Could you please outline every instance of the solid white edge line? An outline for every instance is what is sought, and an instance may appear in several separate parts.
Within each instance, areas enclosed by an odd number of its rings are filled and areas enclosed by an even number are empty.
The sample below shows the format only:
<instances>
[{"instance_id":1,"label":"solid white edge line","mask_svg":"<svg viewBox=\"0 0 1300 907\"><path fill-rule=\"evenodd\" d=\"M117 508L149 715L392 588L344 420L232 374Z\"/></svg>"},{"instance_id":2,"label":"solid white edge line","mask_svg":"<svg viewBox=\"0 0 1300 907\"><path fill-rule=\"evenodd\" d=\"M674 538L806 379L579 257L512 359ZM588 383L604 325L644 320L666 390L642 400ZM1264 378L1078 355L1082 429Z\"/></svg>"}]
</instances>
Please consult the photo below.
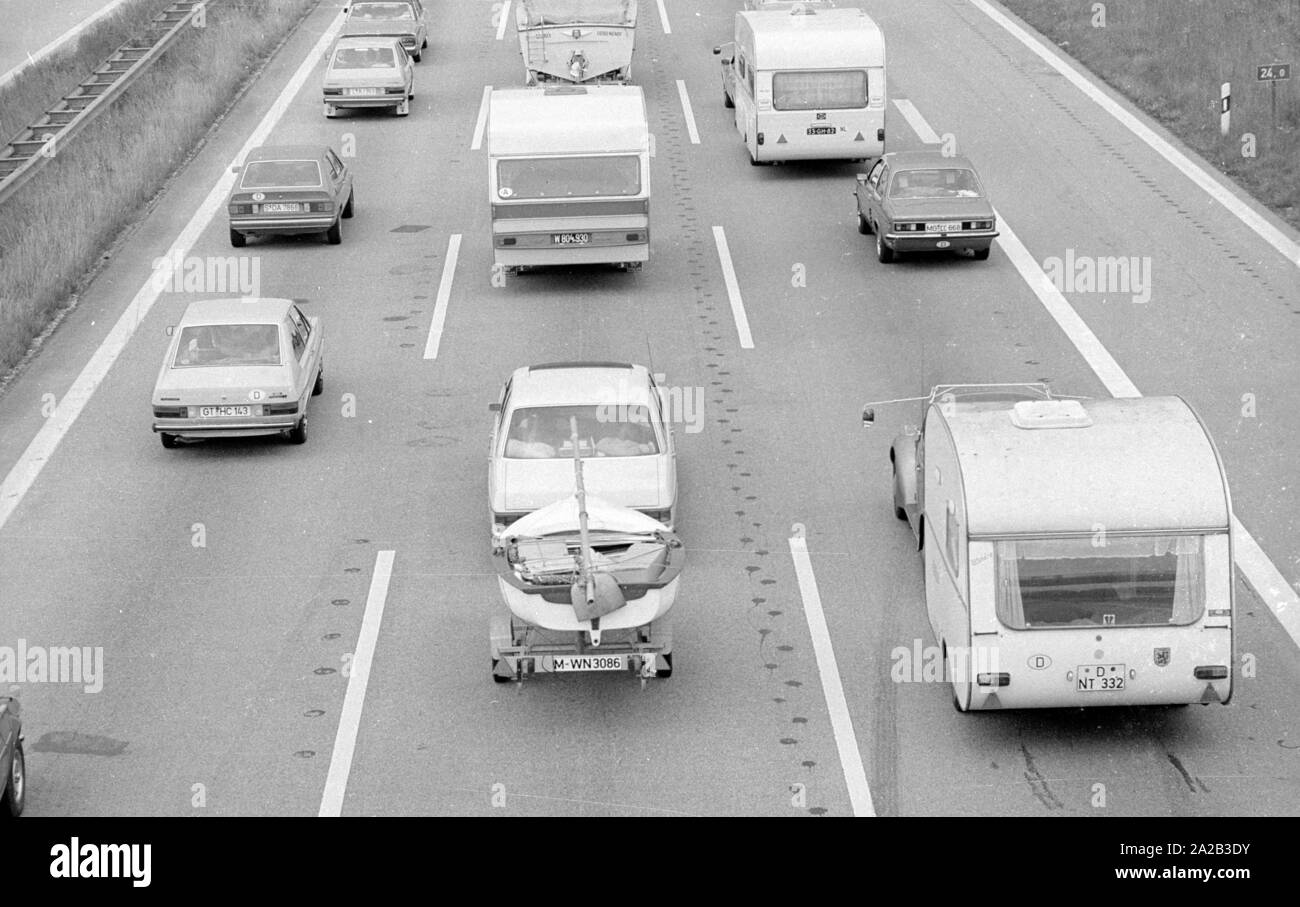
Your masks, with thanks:
<instances>
[{"instance_id":1,"label":"solid white edge line","mask_svg":"<svg viewBox=\"0 0 1300 907\"><path fill-rule=\"evenodd\" d=\"M666 9L664 4L664 0L656 0L658 11L665 36L673 33L668 18Z\"/></svg>"},{"instance_id":2,"label":"solid white edge line","mask_svg":"<svg viewBox=\"0 0 1300 907\"><path fill-rule=\"evenodd\" d=\"M478 151L481 147L489 108L490 96L493 89L491 85L486 85L483 91L471 146L471 150Z\"/></svg>"},{"instance_id":3,"label":"solid white edge line","mask_svg":"<svg viewBox=\"0 0 1300 907\"><path fill-rule=\"evenodd\" d=\"M27 60L0 76L0 90L25 70L53 52L61 45L79 34L100 19L111 13L127 0L114 0L110 4L102 8L48 43L33 54L28 54Z\"/></svg>"},{"instance_id":4,"label":"solid white edge line","mask_svg":"<svg viewBox=\"0 0 1300 907\"><path fill-rule=\"evenodd\" d=\"M462 235L458 233L450 235L443 270L438 287L433 318L424 353L424 359L435 359L439 351L455 271L457 264Z\"/></svg>"},{"instance_id":5,"label":"solid white edge line","mask_svg":"<svg viewBox=\"0 0 1300 907\"><path fill-rule=\"evenodd\" d=\"M740 346L745 349L752 349L754 344L739 288L724 229L715 225L712 229L733 316L739 336Z\"/></svg>"},{"instance_id":6,"label":"solid white edge line","mask_svg":"<svg viewBox=\"0 0 1300 907\"><path fill-rule=\"evenodd\" d=\"M223 206L236 177L230 167L242 161L253 148L264 143L330 45L343 20L341 12L310 51L231 162L162 258L164 262L141 287L56 407L55 414L48 418L0 485L0 529L4 526L114 364L170 280L174 263L182 260Z\"/></svg>"},{"instance_id":7,"label":"solid white edge line","mask_svg":"<svg viewBox=\"0 0 1300 907\"><path fill-rule=\"evenodd\" d=\"M1095 85L1089 76L1081 72L1057 52L1041 43L1017 24L984 0L969 0L972 4L1049 65L1194 183L1226 208L1244 224L1296 265L1300 266L1300 245L1235 195L1216 175L1210 173L1176 148Z\"/></svg>"},{"instance_id":8,"label":"solid white edge line","mask_svg":"<svg viewBox=\"0 0 1300 907\"><path fill-rule=\"evenodd\" d=\"M500 12L500 19L498 23L498 28L495 39L499 41L503 39L509 17L511 4L511 0L505 0L504 4Z\"/></svg>"},{"instance_id":9,"label":"solid white edge line","mask_svg":"<svg viewBox=\"0 0 1300 907\"><path fill-rule=\"evenodd\" d=\"M371 667L384 611L395 555L393 550L381 550L377 554L360 632L350 665L350 674L319 811L317 817L337 817L341 815L357 739Z\"/></svg>"},{"instance_id":10,"label":"solid white edge line","mask_svg":"<svg viewBox=\"0 0 1300 907\"><path fill-rule=\"evenodd\" d=\"M1001 215L995 211L1000 233L998 242L1026 283L1110 393L1116 397L1140 397L1141 393L1087 325L1046 275ZM1294 644L1300 648L1300 597L1234 514L1232 520L1235 565L1255 593L1273 613Z\"/></svg>"},{"instance_id":11,"label":"solid white edge line","mask_svg":"<svg viewBox=\"0 0 1300 907\"><path fill-rule=\"evenodd\" d=\"M907 99L894 99L893 103L923 143L930 144L939 144L941 140L940 136L933 130L912 102Z\"/></svg>"},{"instance_id":12,"label":"solid white edge line","mask_svg":"<svg viewBox=\"0 0 1300 907\"><path fill-rule=\"evenodd\" d=\"M675 80L688 132L689 139L692 144L699 144L700 140L690 100L684 80Z\"/></svg>"},{"instance_id":13,"label":"solid white edge line","mask_svg":"<svg viewBox=\"0 0 1300 907\"><path fill-rule=\"evenodd\" d=\"M825 699L854 817L873 817L875 812L864 765L858 746L839 671L806 543L806 538L799 536L788 539L803 604L803 608L813 645Z\"/></svg>"}]
</instances>

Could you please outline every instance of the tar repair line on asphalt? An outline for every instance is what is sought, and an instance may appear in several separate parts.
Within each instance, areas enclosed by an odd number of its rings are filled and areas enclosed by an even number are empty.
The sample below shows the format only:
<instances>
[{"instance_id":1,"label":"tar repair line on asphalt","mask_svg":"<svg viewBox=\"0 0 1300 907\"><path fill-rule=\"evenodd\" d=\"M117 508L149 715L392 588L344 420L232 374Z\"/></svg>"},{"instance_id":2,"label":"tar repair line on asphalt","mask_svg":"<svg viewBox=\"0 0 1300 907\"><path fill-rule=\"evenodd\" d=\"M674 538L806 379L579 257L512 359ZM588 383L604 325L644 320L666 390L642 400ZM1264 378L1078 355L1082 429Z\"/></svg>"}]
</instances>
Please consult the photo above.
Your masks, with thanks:
<instances>
[{"instance_id":1,"label":"tar repair line on asphalt","mask_svg":"<svg viewBox=\"0 0 1300 907\"><path fill-rule=\"evenodd\" d=\"M470 150L476 151L481 149L484 131L488 114L490 97L493 89L491 85L486 85L483 91Z\"/></svg>"},{"instance_id":2,"label":"tar repair line on asphalt","mask_svg":"<svg viewBox=\"0 0 1300 907\"><path fill-rule=\"evenodd\" d=\"M444 329L446 314L459 253L462 235L458 233L450 236L443 270L437 292L432 322L424 353L424 360L436 359Z\"/></svg>"},{"instance_id":3,"label":"tar repair line on asphalt","mask_svg":"<svg viewBox=\"0 0 1300 907\"><path fill-rule=\"evenodd\" d=\"M736 274L723 227L714 225L712 229L733 316L737 328L741 348L752 349L754 344L739 288Z\"/></svg>"},{"instance_id":4,"label":"tar repair line on asphalt","mask_svg":"<svg viewBox=\"0 0 1300 907\"><path fill-rule=\"evenodd\" d=\"M1038 41L1012 20L983 0L971 0L972 4L1055 70L1185 176L1222 205L1243 223L1294 264L1300 267L1300 246L1241 199L1214 175L1202 168L1100 89L1089 74L1082 73L1069 63L1059 53Z\"/></svg>"},{"instance_id":5,"label":"tar repair line on asphalt","mask_svg":"<svg viewBox=\"0 0 1300 907\"><path fill-rule=\"evenodd\" d=\"M313 47L238 152L161 260L166 263L156 269L134 297L36 435L0 486L0 529L4 525L25 496L109 371L170 281L173 263L182 262L225 202L236 178L230 167L242 161L253 148L263 144L327 51L343 21L341 12Z\"/></svg>"},{"instance_id":6,"label":"tar repair line on asphalt","mask_svg":"<svg viewBox=\"0 0 1300 907\"><path fill-rule=\"evenodd\" d=\"M930 144L939 144L942 140L929 125L911 101L906 99L895 99L893 103L923 143Z\"/></svg>"},{"instance_id":7,"label":"tar repair line on asphalt","mask_svg":"<svg viewBox=\"0 0 1300 907\"><path fill-rule=\"evenodd\" d=\"M377 554L356 649L350 664L350 674L318 817L340 817L354 754L370 672L386 601L395 555L393 550L381 550Z\"/></svg>"},{"instance_id":8,"label":"tar repair line on asphalt","mask_svg":"<svg viewBox=\"0 0 1300 907\"><path fill-rule=\"evenodd\" d=\"M699 144L700 140L691 104L684 80L676 80L676 85L686 124L689 138L692 144Z\"/></svg>"},{"instance_id":9,"label":"tar repair line on asphalt","mask_svg":"<svg viewBox=\"0 0 1300 907\"><path fill-rule=\"evenodd\" d=\"M505 0L504 4L499 12L500 19L499 20L495 39L499 41L503 39L509 17L511 5L511 0Z\"/></svg>"},{"instance_id":10,"label":"tar repair line on asphalt","mask_svg":"<svg viewBox=\"0 0 1300 907\"><path fill-rule=\"evenodd\" d=\"M797 536L789 539L789 544L826 703L854 817L875 817L874 807L845 695L810 558L805 537Z\"/></svg>"}]
</instances>

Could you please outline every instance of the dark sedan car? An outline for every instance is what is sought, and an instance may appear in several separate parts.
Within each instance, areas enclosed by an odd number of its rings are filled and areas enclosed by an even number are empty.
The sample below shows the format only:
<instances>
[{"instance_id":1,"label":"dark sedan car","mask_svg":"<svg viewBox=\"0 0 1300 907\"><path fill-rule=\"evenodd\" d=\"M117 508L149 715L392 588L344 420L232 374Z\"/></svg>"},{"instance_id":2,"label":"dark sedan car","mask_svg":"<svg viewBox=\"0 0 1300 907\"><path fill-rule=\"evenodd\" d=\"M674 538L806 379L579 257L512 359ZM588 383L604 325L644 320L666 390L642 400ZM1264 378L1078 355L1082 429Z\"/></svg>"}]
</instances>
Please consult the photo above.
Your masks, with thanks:
<instances>
[{"instance_id":1,"label":"dark sedan car","mask_svg":"<svg viewBox=\"0 0 1300 907\"><path fill-rule=\"evenodd\" d=\"M962 156L946 156L938 150L885 153L866 174L858 174L855 192L859 233L876 235L876 255L884 264L893 261L898 252L970 251L977 260L988 259L992 242L997 236L995 212L970 161Z\"/></svg>"},{"instance_id":2,"label":"dark sedan car","mask_svg":"<svg viewBox=\"0 0 1300 907\"><path fill-rule=\"evenodd\" d=\"M26 783L25 761L23 749L22 727L19 702L12 697L0 695L0 816L16 817L22 814L25 803Z\"/></svg>"},{"instance_id":3,"label":"dark sedan car","mask_svg":"<svg viewBox=\"0 0 1300 907\"><path fill-rule=\"evenodd\" d=\"M239 174L228 200L230 240L234 247L243 247L249 234L295 234L324 233L329 244L338 244L342 241L341 219L353 217L353 173L330 147L319 145L259 146L251 151L242 165L232 168Z\"/></svg>"}]
</instances>

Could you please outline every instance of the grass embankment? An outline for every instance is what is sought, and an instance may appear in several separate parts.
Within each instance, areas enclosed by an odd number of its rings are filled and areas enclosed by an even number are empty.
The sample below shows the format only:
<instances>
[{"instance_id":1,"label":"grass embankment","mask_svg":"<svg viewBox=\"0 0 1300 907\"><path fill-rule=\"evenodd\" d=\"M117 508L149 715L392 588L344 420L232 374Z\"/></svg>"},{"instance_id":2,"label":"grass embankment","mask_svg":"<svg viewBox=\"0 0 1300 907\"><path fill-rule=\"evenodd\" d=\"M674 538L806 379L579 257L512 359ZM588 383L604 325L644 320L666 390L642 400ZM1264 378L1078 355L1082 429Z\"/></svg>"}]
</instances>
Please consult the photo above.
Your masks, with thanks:
<instances>
[{"instance_id":1,"label":"grass embankment","mask_svg":"<svg viewBox=\"0 0 1300 907\"><path fill-rule=\"evenodd\" d=\"M109 246L133 222L177 168L182 165L240 93L251 76L319 0L215 0L206 9L206 27L188 29L165 54L112 105L54 157L0 209L0 377L20 362L31 344L59 314Z\"/></svg>"},{"instance_id":2,"label":"grass embankment","mask_svg":"<svg viewBox=\"0 0 1300 907\"><path fill-rule=\"evenodd\" d=\"M1282 62L1300 65L1300 0L1105 0L1103 26L1092 0L1001 0L1002 4L1120 92L1290 224L1300 229L1300 72L1293 71L1291 80L1279 83L1277 91L1277 130L1273 125L1269 85L1256 80L1256 65ZM1223 82L1231 82L1231 121L1228 136L1220 135L1220 89ZM1242 154L1250 147L1247 134L1254 135L1254 158Z\"/></svg>"}]
</instances>

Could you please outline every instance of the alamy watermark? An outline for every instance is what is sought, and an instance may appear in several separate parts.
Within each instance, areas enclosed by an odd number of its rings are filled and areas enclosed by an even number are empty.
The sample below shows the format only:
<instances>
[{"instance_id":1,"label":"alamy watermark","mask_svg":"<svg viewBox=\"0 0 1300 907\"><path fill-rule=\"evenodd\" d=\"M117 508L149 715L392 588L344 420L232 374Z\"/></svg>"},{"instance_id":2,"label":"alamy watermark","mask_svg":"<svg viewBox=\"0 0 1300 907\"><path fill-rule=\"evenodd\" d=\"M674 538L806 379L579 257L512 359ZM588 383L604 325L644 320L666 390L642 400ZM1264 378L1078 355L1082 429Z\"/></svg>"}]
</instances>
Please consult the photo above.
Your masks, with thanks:
<instances>
[{"instance_id":1,"label":"alamy watermark","mask_svg":"<svg viewBox=\"0 0 1300 907\"><path fill-rule=\"evenodd\" d=\"M687 387L665 385L665 374L659 373L654 375L664 420L671 424L684 424L686 433L691 434L700 432L703 427L704 390L703 386ZM633 386L626 378L620 376L614 400L598 405L596 415L598 422L606 423L644 422L647 417L647 410L651 403L650 389L642 385Z\"/></svg>"},{"instance_id":2,"label":"alamy watermark","mask_svg":"<svg viewBox=\"0 0 1300 907\"><path fill-rule=\"evenodd\" d=\"M235 256L182 256L177 249L172 255L155 258L152 264L152 285L157 292L164 292L215 295L236 295L251 297L260 295L260 257L243 255Z\"/></svg>"},{"instance_id":3,"label":"alamy watermark","mask_svg":"<svg viewBox=\"0 0 1300 907\"><path fill-rule=\"evenodd\" d=\"M104 677L104 652L102 647L77 646L65 647L29 646L25 639L19 638L17 647L0 646L0 684L48 683L80 684L86 693L97 693L102 690Z\"/></svg>"},{"instance_id":4,"label":"alamy watermark","mask_svg":"<svg viewBox=\"0 0 1300 907\"><path fill-rule=\"evenodd\" d=\"M1050 256L1042 262L1043 271L1059 292L1066 293L1098 293L1112 295L1130 295L1133 303L1147 303L1151 297L1152 273L1152 260L1150 256L1100 256L1078 255L1073 248L1068 248L1064 257Z\"/></svg>"}]
</instances>

